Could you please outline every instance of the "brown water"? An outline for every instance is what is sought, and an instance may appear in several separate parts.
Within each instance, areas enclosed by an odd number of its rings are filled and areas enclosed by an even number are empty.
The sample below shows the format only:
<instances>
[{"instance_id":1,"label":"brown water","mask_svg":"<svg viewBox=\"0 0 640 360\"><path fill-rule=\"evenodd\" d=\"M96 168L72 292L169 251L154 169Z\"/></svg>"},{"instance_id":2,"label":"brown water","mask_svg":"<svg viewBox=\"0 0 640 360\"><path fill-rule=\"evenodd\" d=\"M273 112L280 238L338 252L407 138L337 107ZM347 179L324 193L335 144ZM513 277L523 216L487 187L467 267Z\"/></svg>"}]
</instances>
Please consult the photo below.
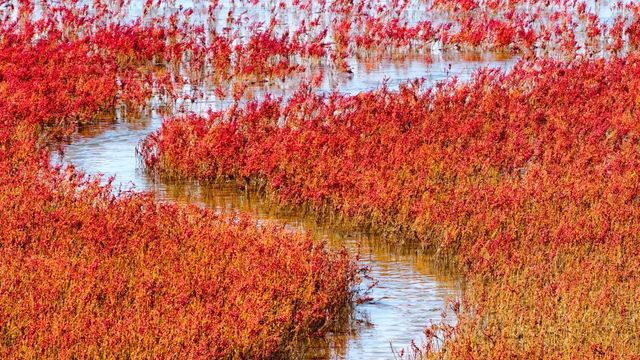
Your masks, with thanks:
<instances>
[{"instance_id":1,"label":"brown water","mask_svg":"<svg viewBox=\"0 0 640 360\"><path fill-rule=\"evenodd\" d=\"M379 282L371 294L373 302L356 306L354 318L346 324L343 331L316 343L308 352L309 358L394 359L392 349L408 348L413 339L419 345L424 339L422 331L431 321L439 322L448 298L459 296L459 281L453 276L436 268L428 257L421 255L418 249L401 249L388 245L367 234L316 224L313 218L292 214L273 214L260 199L228 186L216 186L189 182L171 183L159 181L148 176L141 167L135 149L139 142L161 125L162 118L153 106L148 114L134 118L121 114L113 122L101 122L81 128L64 151L64 160L92 175L101 173L115 178L114 184L123 188L154 192L159 199L184 203L194 203L227 212L241 211L250 213L261 222L276 222L293 231L310 231L319 238L325 239L331 248L345 247L354 253L360 253L362 264L370 267L372 277ZM484 66L510 67L516 60L481 54L441 54L435 55L431 63L419 58L398 62L385 60L373 65L351 61L353 74L346 76L328 74L320 91L336 90L345 93L354 93L378 88L386 78L391 89L406 80L422 77L432 82L454 76L467 79L474 69ZM222 108L226 104L206 97L190 106L190 110L199 112L211 108ZM266 91L285 95L292 90L284 85L263 84L253 90L258 98ZM456 322L450 313L446 321Z\"/></svg>"}]
</instances>

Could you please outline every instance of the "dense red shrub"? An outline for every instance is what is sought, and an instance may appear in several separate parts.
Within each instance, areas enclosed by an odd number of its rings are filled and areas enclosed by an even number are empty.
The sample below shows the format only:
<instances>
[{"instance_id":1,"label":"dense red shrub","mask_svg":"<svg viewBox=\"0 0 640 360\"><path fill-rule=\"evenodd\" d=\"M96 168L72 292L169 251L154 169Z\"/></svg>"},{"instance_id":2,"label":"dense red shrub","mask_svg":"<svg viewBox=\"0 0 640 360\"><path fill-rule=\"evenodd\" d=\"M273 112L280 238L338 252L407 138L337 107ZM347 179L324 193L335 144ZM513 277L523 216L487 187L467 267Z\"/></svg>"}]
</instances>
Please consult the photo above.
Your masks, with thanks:
<instances>
[{"instance_id":1,"label":"dense red shrub","mask_svg":"<svg viewBox=\"0 0 640 360\"><path fill-rule=\"evenodd\" d=\"M258 226L249 218L218 215L200 208L156 203L150 195L132 194L112 195L111 189L100 185L98 180L86 180L72 169L60 170L24 166L12 172L3 160L0 180L1 251L0 272L0 324L3 340L0 350L4 357L78 357L123 356L163 357L178 355L188 357L269 357L279 352L295 350L295 341L315 331L323 331L351 299L350 291L356 271L346 252L330 252L306 235L293 234L272 226Z\"/></svg>"},{"instance_id":2,"label":"dense red shrub","mask_svg":"<svg viewBox=\"0 0 640 360\"><path fill-rule=\"evenodd\" d=\"M423 91L418 81L401 87L397 93L384 89L351 96L333 95L326 97L304 89L287 102L272 98L229 113L169 119L143 146L156 152L146 158L148 166L174 176L205 178L232 177L244 182L264 184L268 194L283 203L308 206L319 213L335 212L351 223L416 239L440 252L456 254L458 262L466 271L468 288L455 339L445 351L464 357L472 353L481 358L506 353L521 357L557 354L622 356L637 353L640 343L637 333L637 309L640 274L633 264L640 260L637 219L639 215L637 170L640 163L637 147L640 138L636 110L640 88L640 58L632 56L607 60L583 60L566 63L549 60L520 64L508 74L491 70L479 71L468 84L451 81ZM610 336L610 329L618 329L615 336Z\"/></svg>"},{"instance_id":3,"label":"dense red shrub","mask_svg":"<svg viewBox=\"0 0 640 360\"><path fill-rule=\"evenodd\" d=\"M442 254L452 254L467 276L464 302L455 305L459 324L427 328L428 339L442 342L437 349L427 344L422 357L638 357L638 260L638 89L638 5L610 2L611 20L599 19L595 2L555 0L433 1L418 20L408 16L413 5L403 1L293 1L305 19L288 30L276 30L287 9L284 3L268 8L270 20L263 23L232 11L222 15L217 0L205 5L206 9L185 9L172 3L147 1L141 14L129 18L127 2L109 3L95 0L90 5L73 1L19 1L0 8L0 234L0 332L0 352L6 357L166 357L184 353L191 357L270 357L291 350L297 340L324 330L351 299L356 270L345 253L328 251L303 235L295 235L245 219L215 215L208 210L155 203L148 194L118 194L73 170L51 169L45 143L72 132L76 124L91 121L121 105L144 106L152 94L169 102L184 95L181 88L213 80L219 98L225 96L221 83L227 85L236 101L230 110L205 116L187 115L170 119L141 146L147 166L172 176L206 178L232 177L245 184L259 184L275 200L341 216L344 221L417 240ZM306 87L288 101L270 98L238 108L247 84L285 76L322 63L346 72L348 57L431 51L432 47L508 51L530 58L566 58L567 62L543 60L519 64L509 75L485 69L464 85L453 81L425 90L418 80L392 92L387 89L351 96L319 96ZM250 0L246 6L266 6ZM215 22L227 21L222 31Z\"/></svg>"},{"instance_id":4,"label":"dense red shrub","mask_svg":"<svg viewBox=\"0 0 640 360\"><path fill-rule=\"evenodd\" d=\"M0 37L0 238L0 354L4 358L189 357L265 358L291 355L310 336L322 335L352 302L358 269L346 251L331 251L308 235L296 234L268 224L259 224L242 214L218 215L211 210L156 202L151 194L127 192L115 195L110 186L102 186L99 178L89 179L72 167L51 167L47 144L73 132L75 126L114 112L115 105L144 106L156 76L150 69L168 51L160 30L139 25L112 26L85 33L79 30L83 26L70 9L66 31L60 31L55 17L3 28Z\"/></svg>"}]
</instances>

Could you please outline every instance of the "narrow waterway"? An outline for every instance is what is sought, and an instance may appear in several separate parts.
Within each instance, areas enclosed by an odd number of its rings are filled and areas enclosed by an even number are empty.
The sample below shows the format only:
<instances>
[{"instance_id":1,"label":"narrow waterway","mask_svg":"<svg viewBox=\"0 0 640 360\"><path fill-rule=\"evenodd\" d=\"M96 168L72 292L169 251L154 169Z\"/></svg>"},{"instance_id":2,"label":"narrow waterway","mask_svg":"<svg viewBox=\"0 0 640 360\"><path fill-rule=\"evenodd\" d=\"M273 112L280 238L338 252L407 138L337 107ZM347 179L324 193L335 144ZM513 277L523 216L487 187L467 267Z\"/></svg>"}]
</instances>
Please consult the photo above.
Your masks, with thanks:
<instances>
[{"instance_id":1,"label":"narrow waterway","mask_svg":"<svg viewBox=\"0 0 640 360\"><path fill-rule=\"evenodd\" d=\"M308 231L327 241L328 246L335 248L345 247L354 253L359 253L362 264L370 267L372 277L378 282L371 294L373 301L357 306L354 315L345 330L313 345L308 352L308 358L384 359L395 358L392 349L408 348L413 340L419 345L424 339L422 331L431 321L439 322L448 299L459 295L459 283L455 276L435 267L429 258L421 255L419 250L387 246L370 235L317 224L312 218L294 214L273 213L259 198L239 191L232 186L212 185L190 182L168 183L149 177L141 167L135 149L141 140L161 126L162 118L155 108L148 113L134 118L122 114L112 121L98 123L81 128L64 149L64 162L73 164L90 175L103 174L107 177L115 175L115 187L154 192L159 199L184 203L194 203L226 212L240 211L249 213L262 222L274 222L295 231ZM515 60L484 54L437 54L428 61L418 58L400 62L385 60L372 65L351 61L352 75L327 75L320 90L353 93L379 88L384 80L391 89L410 79L423 78L430 83L453 76L464 80L477 68L487 66L511 67ZM266 91L285 97L291 87L264 84L254 90L258 97ZM197 111L224 106L224 104L206 98L195 105ZM446 321L456 322L450 313ZM55 157L53 161L60 161L60 157Z\"/></svg>"}]
</instances>

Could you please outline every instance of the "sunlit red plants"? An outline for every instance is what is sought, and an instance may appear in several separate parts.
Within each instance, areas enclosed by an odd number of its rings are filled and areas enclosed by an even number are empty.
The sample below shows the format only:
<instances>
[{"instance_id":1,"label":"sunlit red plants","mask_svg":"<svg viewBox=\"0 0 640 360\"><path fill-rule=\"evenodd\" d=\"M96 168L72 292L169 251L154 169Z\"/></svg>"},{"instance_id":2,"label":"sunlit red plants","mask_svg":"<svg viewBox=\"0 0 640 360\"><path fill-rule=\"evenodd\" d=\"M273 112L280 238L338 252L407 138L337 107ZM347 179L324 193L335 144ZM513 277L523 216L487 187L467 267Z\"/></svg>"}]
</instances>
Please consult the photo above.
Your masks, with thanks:
<instances>
[{"instance_id":1,"label":"sunlit red plants","mask_svg":"<svg viewBox=\"0 0 640 360\"><path fill-rule=\"evenodd\" d=\"M35 21L23 12L18 23L4 23L0 35L0 257L0 353L3 358L88 358L111 357L264 358L295 355L311 336L322 336L354 299L353 289L360 271L346 251L331 251L309 235L290 233L274 225L261 224L241 214L215 214L213 210L157 202L151 194L115 191L98 178L90 179L72 167L51 166L48 146L73 132L76 125L113 115L115 106L144 107L160 78L153 72L157 63L178 61L174 46L164 40L161 29L138 24L102 27L62 8L51 15ZM179 56L193 56L187 50Z\"/></svg>"},{"instance_id":2,"label":"sunlit red plants","mask_svg":"<svg viewBox=\"0 0 640 360\"><path fill-rule=\"evenodd\" d=\"M128 20L127 3L110 4L97 0L88 6L74 2L17 2L14 12L2 4L0 44L0 253L0 352L6 357L167 357L179 354L194 357L268 357L289 355L298 340L323 331L350 301L357 270L345 253L329 251L309 238L239 217L220 215L198 208L158 203L145 194L118 194L73 170L51 167L46 145L119 106L144 107L152 96L181 97L182 86L214 78L217 86L229 83L236 101L231 109L202 116L194 114L172 117L140 147L147 166L168 176L205 179L232 178L244 186L258 186L277 203L307 207L319 215L338 216L343 222L413 240L453 261L464 271L466 287L462 304L455 304L458 324L427 328L427 338L441 337L439 347L426 346L420 356L461 358L523 357L636 357L640 348L638 248L638 115L640 60L634 53L638 45L638 5L611 2L611 20L600 19L596 5L582 1L433 1L421 19L408 18L411 5L401 1L295 1L291 3L306 14L296 29L282 31L276 19L287 12L285 2L267 9L272 21L259 22L210 2L204 12L148 0L141 13ZM465 84L454 80L426 89L420 81L352 96L318 94L306 86L289 99L266 98L242 107L239 102L248 83L290 76L311 63L347 70L348 57L428 51L433 47L509 51L537 61L519 63L509 74L484 69Z\"/></svg>"},{"instance_id":3,"label":"sunlit red plants","mask_svg":"<svg viewBox=\"0 0 640 360\"><path fill-rule=\"evenodd\" d=\"M494 70L482 70L467 83L451 81L426 89L417 81L403 86L397 91L382 89L356 95L316 95L307 87L288 100L266 98L243 109L201 117L194 115L166 120L162 129L144 143L147 165L171 176L205 178L231 177L248 186L261 185L268 196L282 203L308 207L319 215L336 214L348 223L394 234L396 239L414 239L443 255L451 253L465 271L467 286L457 328L437 356L476 357L618 356L638 354L638 294L640 275L635 265L640 259L638 217L640 213L637 170L640 163L637 105L640 93L640 59L632 55L622 58L591 60L522 62L507 74Z\"/></svg>"},{"instance_id":4,"label":"sunlit red plants","mask_svg":"<svg viewBox=\"0 0 640 360\"><path fill-rule=\"evenodd\" d=\"M23 165L12 171L3 158L0 182L1 215L3 219L0 270L0 329L3 339L0 351L3 357L96 357L127 356L158 357L266 357L298 351L295 343L316 332L322 334L351 300L351 289L356 270L346 252L330 252L306 235L294 234L272 226L258 226L250 219L217 214L200 208L156 203L151 195L127 194L113 195L110 188L100 185L98 180L87 180L72 169L62 170Z\"/></svg>"}]
</instances>

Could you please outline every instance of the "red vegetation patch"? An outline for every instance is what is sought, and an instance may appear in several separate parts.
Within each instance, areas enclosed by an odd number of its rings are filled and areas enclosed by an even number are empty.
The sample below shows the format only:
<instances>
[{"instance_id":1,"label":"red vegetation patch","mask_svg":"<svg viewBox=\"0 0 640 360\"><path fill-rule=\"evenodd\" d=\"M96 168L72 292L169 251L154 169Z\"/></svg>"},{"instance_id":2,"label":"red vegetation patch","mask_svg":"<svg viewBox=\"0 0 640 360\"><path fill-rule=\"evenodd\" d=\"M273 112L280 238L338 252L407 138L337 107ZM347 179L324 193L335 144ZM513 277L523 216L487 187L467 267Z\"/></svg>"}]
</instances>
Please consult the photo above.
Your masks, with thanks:
<instances>
[{"instance_id":1,"label":"red vegetation patch","mask_svg":"<svg viewBox=\"0 0 640 360\"><path fill-rule=\"evenodd\" d=\"M352 223L407 236L446 253L454 253L466 271L469 285L454 342L447 344L455 354L533 356L555 354L632 354L640 348L637 329L638 295L640 274L633 264L640 260L638 243L640 207L637 169L640 165L637 105L640 94L640 59L631 55L624 59L521 63L509 74L488 70L479 72L468 84L449 82L423 92L418 83L403 86L397 93L386 89L352 96L333 95L327 98L303 90L286 103L270 99L238 111L202 118L194 116L169 120L145 145L148 151L147 165L174 176L210 178L225 176L265 183L269 194L285 203L308 206L320 213L333 210ZM620 329L613 337L610 329Z\"/></svg>"},{"instance_id":2,"label":"red vegetation patch","mask_svg":"<svg viewBox=\"0 0 640 360\"><path fill-rule=\"evenodd\" d=\"M151 196L132 194L111 195L111 190L95 181L86 181L72 170L62 171L42 169L12 171L3 166L0 181L0 208L2 240L0 247L0 324L3 340L0 350L4 357L78 357L121 356L169 357L177 355L189 357L268 357L282 351L296 350L293 341L325 329L351 299L351 289L356 270L346 252L330 252L307 236L292 233L270 226L257 227L251 219L220 216L200 208L155 203Z\"/></svg>"},{"instance_id":3,"label":"red vegetation patch","mask_svg":"<svg viewBox=\"0 0 640 360\"><path fill-rule=\"evenodd\" d=\"M205 209L154 202L152 194L124 193L114 196L111 187L100 185L99 179L89 180L72 168L51 168L46 143L60 135L71 134L75 125L112 112L115 105L124 102L133 107L143 105L150 93L151 76L146 70L164 50L164 46L149 48L159 38L142 38L145 27L113 27L97 33L104 43L88 34L86 38L65 35L46 21L3 30L0 36L0 248L0 356L34 358L165 357L214 358L224 357L261 358L287 355L309 336L323 335L338 316L351 304L358 269L346 251L331 251L308 235L294 234L270 225L260 224L243 216L219 215ZM109 39L119 39L117 46L108 47ZM137 51L142 46L149 52Z\"/></svg>"},{"instance_id":4,"label":"red vegetation patch","mask_svg":"<svg viewBox=\"0 0 640 360\"><path fill-rule=\"evenodd\" d=\"M351 299L356 269L344 253L328 251L308 238L196 208L159 204L142 194L111 195L110 189L84 179L77 171L50 168L45 142L71 133L77 123L88 122L119 105L143 106L151 95L178 97L182 85L211 76L217 80L216 96L225 97L221 83L229 81L236 104L228 112L170 119L141 148L148 166L174 176L204 178L234 177L240 181L265 185L268 193L283 203L308 206L319 213L335 212L351 223L416 239L444 254L454 254L467 276L464 302L458 309L458 326L427 329L429 339L445 335L439 354L426 347L427 356L478 357L626 357L639 354L639 290L638 115L640 60L633 53L639 45L638 4L610 3L612 18L604 21L586 1L435 1L425 10L436 18L408 19L409 3L369 1L293 2L308 17L292 32L275 30L283 5L269 9L273 19L268 26L228 13L224 30L197 22L193 9L178 8L158 16L149 15L166 3L147 1L140 18L127 21L123 2L109 6L97 0L90 7L73 2L35 4L19 0L15 12L3 4L0 10L0 228L0 352L6 357L195 356L265 357L282 355L298 338L322 331ZM423 91L419 82L353 96L319 96L305 88L285 103L272 98L237 109L247 83L302 71L304 60L330 59L332 67L348 71L346 59L355 54L429 52L433 47L493 49L538 57L567 57L571 62L541 61L518 65L509 75L485 69L466 84L451 82ZM206 15L218 17L218 1L207 4Z\"/></svg>"}]
</instances>

